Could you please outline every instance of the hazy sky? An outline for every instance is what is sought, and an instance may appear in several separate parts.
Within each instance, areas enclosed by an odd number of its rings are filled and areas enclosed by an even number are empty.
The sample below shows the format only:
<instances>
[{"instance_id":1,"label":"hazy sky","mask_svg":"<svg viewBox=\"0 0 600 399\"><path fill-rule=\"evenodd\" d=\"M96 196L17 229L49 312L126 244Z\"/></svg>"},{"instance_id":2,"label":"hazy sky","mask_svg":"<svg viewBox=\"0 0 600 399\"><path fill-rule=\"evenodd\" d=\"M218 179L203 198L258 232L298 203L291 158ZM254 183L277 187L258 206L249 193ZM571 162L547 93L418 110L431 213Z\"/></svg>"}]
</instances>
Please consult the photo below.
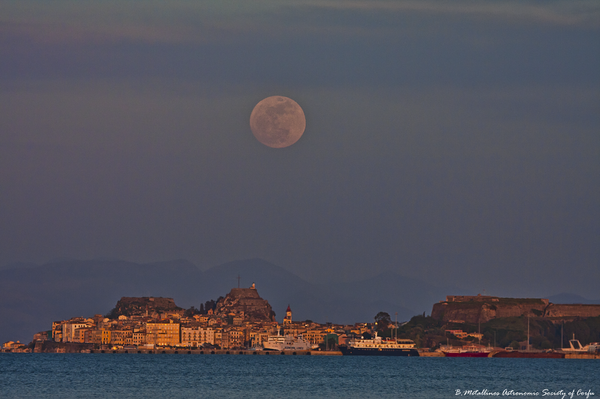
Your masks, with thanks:
<instances>
[{"instance_id":1,"label":"hazy sky","mask_svg":"<svg viewBox=\"0 0 600 399\"><path fill-rule=\"evenodd\" d=\"M88 259L110 257L142 262L186 258L204 269L234 259L261 257L310 280L360 279L386 270L496 295L541 296L571 291L597 300L600 277L600 1L358 1L347 0L291 1L7 0L0 2L0 265L20 261L42 263L57 257ZM290 148L271 149L256 141L249 128L249 116L255 104L271 94L291 97L303 107L308 122L304 136Z\"/></svg>"}]
</instances>

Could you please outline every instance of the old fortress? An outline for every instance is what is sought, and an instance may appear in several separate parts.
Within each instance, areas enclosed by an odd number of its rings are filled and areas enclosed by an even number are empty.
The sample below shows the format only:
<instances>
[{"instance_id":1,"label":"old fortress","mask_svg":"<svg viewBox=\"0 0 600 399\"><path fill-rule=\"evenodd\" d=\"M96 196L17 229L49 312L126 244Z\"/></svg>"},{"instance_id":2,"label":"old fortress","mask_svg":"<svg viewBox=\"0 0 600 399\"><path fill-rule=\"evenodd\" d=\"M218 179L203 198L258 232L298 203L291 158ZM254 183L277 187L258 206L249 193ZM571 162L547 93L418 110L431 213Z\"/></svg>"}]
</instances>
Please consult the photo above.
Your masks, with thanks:
<instances>
[{"instance_id":1,"label":"old fortress","mask_svg":"<svg viewBox=\"0 0 600 399\"><path fill-rule=\"evenodd\" d=\"M552 322L570 321L579 318L595 317L600 316L600 305L572 304L551 304L548 299L524 298L503 298L478 295L476 296L447 296L445 301L434 304L431 316L445 322L451 322L484 323L497 318L527 316L544 318Z\"/></svg>"}]
</instances>

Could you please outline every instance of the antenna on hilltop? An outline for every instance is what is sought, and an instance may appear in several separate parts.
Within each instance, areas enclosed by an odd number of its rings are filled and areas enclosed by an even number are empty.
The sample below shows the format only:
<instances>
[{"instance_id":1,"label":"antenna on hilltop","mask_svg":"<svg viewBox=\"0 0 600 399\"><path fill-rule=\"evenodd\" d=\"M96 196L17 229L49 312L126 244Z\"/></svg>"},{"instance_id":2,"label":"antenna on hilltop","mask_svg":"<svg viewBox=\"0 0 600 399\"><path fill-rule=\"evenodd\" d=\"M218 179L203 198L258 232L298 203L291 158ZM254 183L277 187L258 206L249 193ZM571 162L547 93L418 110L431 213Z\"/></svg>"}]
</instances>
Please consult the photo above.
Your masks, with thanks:
<instances>
[{"instance_id":1,"label":"antenna on hilltop","mask_svg":"<svg viewBox=\"0 0 600 399\"><path fill-rule=\"evenodd\" d=\"M240 288L240 277L239 273L237 278L238 282L238 288Z\"/></svg>"}]
</instances>

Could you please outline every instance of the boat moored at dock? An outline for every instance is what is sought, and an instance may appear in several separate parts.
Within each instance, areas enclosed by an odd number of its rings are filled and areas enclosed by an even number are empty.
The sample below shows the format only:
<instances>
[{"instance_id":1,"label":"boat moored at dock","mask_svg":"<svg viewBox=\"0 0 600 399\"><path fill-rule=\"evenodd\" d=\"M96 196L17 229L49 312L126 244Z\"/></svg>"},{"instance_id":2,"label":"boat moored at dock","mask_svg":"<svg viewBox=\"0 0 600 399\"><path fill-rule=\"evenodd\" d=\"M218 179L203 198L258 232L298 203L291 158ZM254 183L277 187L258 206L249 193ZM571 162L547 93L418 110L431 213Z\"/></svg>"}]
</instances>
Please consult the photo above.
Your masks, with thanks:
<instances>
[{"instance_id":1,"label":"boat moored at dock","mask_svg":"<svg viewBox=\"0 0 600 399\"><path fill-rule=\"evenodd\" d=\"M275 336L269 336L267 340L262 345L265 351L291 351L295 350L302 351L309 351L315 349L319 345L313 345L308 341L301 336L283 335L279 335Z\"/></svg>"},{"instance_id":2,"label":"boat moored at dock","mask_svg":"<svg viewBox=\"0 0 600 399\"><path fill-rule=\"evenodd\" d=\"M479 345L467 345L459 348L455 348L443 349L442 351L446 357L489 357L491 352L491 348L484 347Z\"/></svg>"},{"instance_id":3,"label":"boat moored at dock","mask_svg":"<svg viewBox=\"0 0 600 399\"><path fill-rule=\"evenodd\" d=\"M419 356L419 352L415 347L414 341L407 339L383 339L375 334L375 337L371 339L358 338L351 340L345 345L340 345L339 348L343 355L383 356Z\"/></svg>"}]
</instances>

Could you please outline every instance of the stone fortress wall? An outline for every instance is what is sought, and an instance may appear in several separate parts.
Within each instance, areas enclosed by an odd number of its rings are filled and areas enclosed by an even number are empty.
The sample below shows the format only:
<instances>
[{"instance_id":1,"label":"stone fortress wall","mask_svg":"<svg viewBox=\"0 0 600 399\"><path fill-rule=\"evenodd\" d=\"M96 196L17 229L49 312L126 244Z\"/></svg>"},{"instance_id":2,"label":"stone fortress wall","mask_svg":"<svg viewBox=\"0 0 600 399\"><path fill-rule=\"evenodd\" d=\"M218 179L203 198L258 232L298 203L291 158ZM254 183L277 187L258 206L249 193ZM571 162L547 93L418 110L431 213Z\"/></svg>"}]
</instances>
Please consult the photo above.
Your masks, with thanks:
<instances>
[{"instance_id":1,"label":"stone fortress wall","mask_svg":"<svg viewBox=\"0 0 600 399\"><path fill-rule=\"evenodd\" d=\"M551 304L548 299L534 298L504 298L478 295L476 296L447 296L446 301L441 301L433 306L431 316L446 322L484 323L496 318L528 316L548 318L552 321L572 320L579 317L583 318L600 316L600 305L566 304Z\"/></svg>"}]
</instances>

